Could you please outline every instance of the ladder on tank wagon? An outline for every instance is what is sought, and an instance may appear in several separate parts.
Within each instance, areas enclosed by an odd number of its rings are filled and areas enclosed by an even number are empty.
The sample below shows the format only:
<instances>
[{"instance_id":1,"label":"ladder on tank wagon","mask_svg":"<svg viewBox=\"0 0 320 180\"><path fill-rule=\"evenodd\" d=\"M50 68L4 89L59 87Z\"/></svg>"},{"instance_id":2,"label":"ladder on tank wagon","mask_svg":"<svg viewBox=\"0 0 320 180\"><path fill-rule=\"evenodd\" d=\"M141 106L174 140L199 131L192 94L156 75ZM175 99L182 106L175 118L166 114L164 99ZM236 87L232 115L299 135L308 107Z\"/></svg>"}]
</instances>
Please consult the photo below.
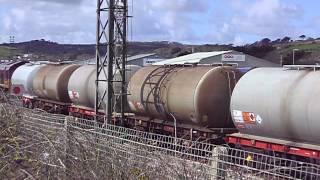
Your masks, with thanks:
<instances>
[{"instance_id":1,"label":"ladder on tank wagon","mask_svg":"<svg viewBox=\"0 0 320 180\"><path fill-rule=\"evenodd\" d=\"M157 112L162 113L165 111L164 106L164 102L162 102L161 97L161 87L168 74L176 69L174 66L161 66L152 71L147 77L143 83L141 91L141 100L142 104L148 113L149 109L149 105L152 104L154 105L157 111ZM147 86L150 87L150 91L148 93L146 97L144 97L144 90ZM150 99L152 94L154 99Z\"/></svg>"}]
</instances>

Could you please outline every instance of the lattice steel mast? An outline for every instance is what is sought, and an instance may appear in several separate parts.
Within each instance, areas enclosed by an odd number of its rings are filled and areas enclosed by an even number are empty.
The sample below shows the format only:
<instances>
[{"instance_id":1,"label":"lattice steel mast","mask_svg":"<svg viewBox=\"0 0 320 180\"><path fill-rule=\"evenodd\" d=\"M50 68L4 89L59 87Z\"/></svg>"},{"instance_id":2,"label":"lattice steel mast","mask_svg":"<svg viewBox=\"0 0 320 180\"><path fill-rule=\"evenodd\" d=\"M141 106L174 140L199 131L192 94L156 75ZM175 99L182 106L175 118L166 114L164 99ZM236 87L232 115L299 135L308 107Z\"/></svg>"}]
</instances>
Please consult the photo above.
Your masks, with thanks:
<instances>
[{"instance_id":1,"label":"lattice steel mast","mask_svg":"<svg viewBox=\"0 0 320 180\"><path fill-rule=\"evenodd\" d=\"M119 98L120 102L121 124L124 117L124 109L126 93L125 70L127 54L127 25L128 11L127 0L97 0L97 27L96 58L96 87L95 110L96 114L98 114L100 108L103 107L102 104L107 99L106 106L104 110L107 116L107 120L110 121L112 117L113 112L115 112L115 100ZM121 83L121 90L119 94L115 94L114 88L114 83ZM115 72L119 72L121 78L115 78ZM104 93L99 93L99 88L104 89Z\"/></svg>"}]
</instances>

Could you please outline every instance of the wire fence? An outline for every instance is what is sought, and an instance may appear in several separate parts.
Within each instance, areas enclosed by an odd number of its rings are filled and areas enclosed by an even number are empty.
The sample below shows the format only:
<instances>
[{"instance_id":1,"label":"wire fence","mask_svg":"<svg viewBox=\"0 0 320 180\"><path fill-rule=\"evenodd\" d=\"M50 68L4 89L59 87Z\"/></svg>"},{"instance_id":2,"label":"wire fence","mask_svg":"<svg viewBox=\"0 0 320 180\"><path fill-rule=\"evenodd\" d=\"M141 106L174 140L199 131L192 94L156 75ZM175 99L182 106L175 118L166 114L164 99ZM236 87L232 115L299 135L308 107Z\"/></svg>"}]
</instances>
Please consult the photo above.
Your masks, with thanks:
<instances>
[{"instance_id":1,"label":"wire fence","mask_svg":"<svg viewBox=\"0 0 320 180\"><path fill-rule=\"evenodd\" d=\"M40 110L32 110L5 103L0 105L0 121L15 122L17 135L8 147L9 151L1 157L4 163L0 163L0 174L4 167L7 168L10 160L8 154L14 154L14 161L28 162L27 167L20 167L19 174L23 177L34 179L41 179L46 177L62 179L176 179L301 179L320 180L320 165L316 163L309 163L291 160L271 155L240 150L226 146L218 146L204 142L193 141L134 130L109 124L96 124L92 121L68 116L49 114Z\"/></svg>"}]
</instances>

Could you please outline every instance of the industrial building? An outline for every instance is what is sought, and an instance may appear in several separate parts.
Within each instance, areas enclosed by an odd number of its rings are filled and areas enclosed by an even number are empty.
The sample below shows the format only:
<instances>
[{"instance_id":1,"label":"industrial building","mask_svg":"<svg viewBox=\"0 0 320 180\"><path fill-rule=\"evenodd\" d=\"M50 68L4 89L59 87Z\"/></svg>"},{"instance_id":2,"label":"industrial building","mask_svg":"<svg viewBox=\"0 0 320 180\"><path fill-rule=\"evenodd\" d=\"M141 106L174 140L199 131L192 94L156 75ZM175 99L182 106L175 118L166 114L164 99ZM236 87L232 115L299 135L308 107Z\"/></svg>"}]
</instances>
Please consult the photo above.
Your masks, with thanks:
<instances>
[{"instance_id":1,"label":"industrial building","mask_svg":"<svg viewBox=\"0 0 320 180\"><path fill-rule=\"evenodd\" d=\"M145 66L149 66L153 64L164 60L165 59L160 58L156 53L152 53L148 54L140 54L133 56L128 57L127 60L127 64L130 65L137 65L142 67Z\"/></svg>"},{"instance_id":2,"label":"industrial building","mask_svg":"<svg viewBox=\"0 0 320 180\"><path fill-rule=\"evenodd\" d=\"M182 56L175 58L162 61L152 64L155 65L162 65L183 64L229 64L234 65L238 67L276 67L280 66L280 65L270 62L269 61L236 51L231 50L229 51L223 51L203 52L199 52Z\"/></svg>"},{"instance_id":3,"label":"industrial building","mask_svg":"<svg viewBox=\"0 0 320 180\"><path fill-rule=\"evenodd\" d=\"M148 66L153 64L154 63L164 60L165 59L160 58L156 53L150 53L148 54L140 54L128 57L127 60L127 65L137 65L142 67L144 66ZM96 58L92 58L92 59L82 61L76 61L73 63L80 64L95 64L96 62Z\"/></svg>"}]
</instances>

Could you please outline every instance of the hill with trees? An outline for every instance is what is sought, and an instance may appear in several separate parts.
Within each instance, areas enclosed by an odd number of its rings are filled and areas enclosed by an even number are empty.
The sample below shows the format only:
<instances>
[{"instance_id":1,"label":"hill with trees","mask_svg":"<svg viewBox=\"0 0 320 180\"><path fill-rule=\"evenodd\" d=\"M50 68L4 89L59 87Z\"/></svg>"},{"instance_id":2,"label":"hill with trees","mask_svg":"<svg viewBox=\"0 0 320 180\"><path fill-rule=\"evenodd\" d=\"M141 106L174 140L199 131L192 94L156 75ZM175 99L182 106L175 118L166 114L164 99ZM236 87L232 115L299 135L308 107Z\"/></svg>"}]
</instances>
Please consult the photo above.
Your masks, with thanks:
<instances>
[{"instance_id":1,"label":"hill with trees","mask_svg":"<svg viewBox=\"0 0 320 180\"><path fill-rule=\"evenodd\" d=\"M263 39L254 43L241 46L234 46L231 44L226 45L214 44L194 45L177 43L177 42L160 41L150 42L129 42L128 52L128 56L144 53L156 53L163 58L171 58L195 52L217 51L228 50L234 50L248 54L257 57L265 59L272 62L286 64L291 64L292 62L293 51L295 48L295 57L297 64L311 64L320 63L320 38L312 38L305 35L301 35L298 40L294 40L289 37L285 37L273 40L266 38ZM26 58L32 60L66 61L79 60L83 60L95 57L95 44L61 44L42 39L40 40L34 40L26 42L16 43L11 44L5 43L0 45L0 59L10 59L11 57L18 58Z\"/></svg>"}]
</instances>

